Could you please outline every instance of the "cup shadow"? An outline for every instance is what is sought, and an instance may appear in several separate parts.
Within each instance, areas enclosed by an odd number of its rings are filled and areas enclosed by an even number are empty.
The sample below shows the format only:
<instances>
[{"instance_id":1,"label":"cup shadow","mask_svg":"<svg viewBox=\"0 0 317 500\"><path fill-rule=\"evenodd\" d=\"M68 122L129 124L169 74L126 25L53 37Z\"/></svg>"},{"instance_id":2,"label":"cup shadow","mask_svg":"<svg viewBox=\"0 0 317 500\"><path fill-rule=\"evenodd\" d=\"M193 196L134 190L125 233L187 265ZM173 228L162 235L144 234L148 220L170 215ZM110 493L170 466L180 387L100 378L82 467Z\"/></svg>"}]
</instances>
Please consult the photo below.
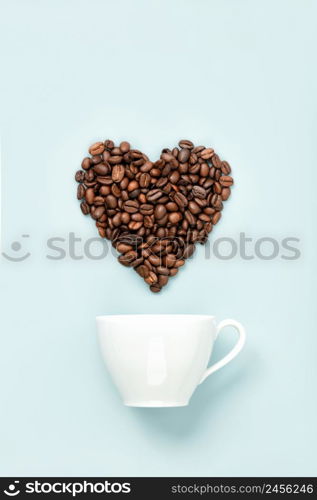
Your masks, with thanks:
<instances>
[{"instance_id":1,"label":"cup shadow","mask_svg":"<svg viewBox=\"0 0 317 500\"><path fill-rule=\"evenodd\" d=\"M249 352L248 356L244 356L243 363L240 363L238 368L233 366L213 375L211 379L207 379L204 383L198 386L191 399L188 406L171 408L129 408L130 413L145 427L151 432L156 431L171 435L175 438L183 439L187 436L191 436L197 432L204 425L204 421L208 421L208 425L212 425L213 421L222 412L221 408L226 404L226 400L236 393L242 391L248 379L256 377L259 369L259 364L254 355Z\"/></svg>"}]
</instances>

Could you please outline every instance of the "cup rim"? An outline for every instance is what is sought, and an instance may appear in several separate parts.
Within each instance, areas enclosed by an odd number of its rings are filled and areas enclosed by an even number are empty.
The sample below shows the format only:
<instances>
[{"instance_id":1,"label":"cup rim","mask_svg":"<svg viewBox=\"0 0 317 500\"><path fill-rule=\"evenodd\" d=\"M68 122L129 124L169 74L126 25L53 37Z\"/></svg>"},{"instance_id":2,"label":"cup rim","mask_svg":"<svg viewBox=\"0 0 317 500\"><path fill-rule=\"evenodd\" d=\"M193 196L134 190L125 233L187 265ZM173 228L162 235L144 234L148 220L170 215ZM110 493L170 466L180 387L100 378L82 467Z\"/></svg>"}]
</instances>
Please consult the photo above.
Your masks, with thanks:
<instances>
[{"instance_id":1,"label":"cup rim","mask_svg":"<svg viewBox=\"0 0 317 500\"><path fill-rule=\"evenodd\" d=\"M166 314L151 314L145 313L147 314L138 313L140 314L120 314L98 315L96 316L96 320L115 319L113 320L122 319L130 319L134 318L138 319L143 318L164 318L169 319L173 318L182 319L215 319L215 316L211 315L197 314L172 314L174 313Z\"/></svg>"}]
</instances>

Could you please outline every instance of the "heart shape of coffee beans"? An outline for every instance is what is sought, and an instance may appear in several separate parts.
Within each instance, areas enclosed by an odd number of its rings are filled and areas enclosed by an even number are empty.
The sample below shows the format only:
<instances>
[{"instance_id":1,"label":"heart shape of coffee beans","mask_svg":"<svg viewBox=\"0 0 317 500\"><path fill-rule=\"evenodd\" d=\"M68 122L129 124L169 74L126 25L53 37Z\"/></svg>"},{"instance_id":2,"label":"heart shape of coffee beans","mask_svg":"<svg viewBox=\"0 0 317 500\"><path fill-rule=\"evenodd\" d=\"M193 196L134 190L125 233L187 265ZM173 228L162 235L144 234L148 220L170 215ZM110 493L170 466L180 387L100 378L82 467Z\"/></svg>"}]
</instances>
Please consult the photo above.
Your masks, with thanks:
<instances>
[{"instance_id":1,"label":"heart shape of coffee beans","mask_svg":"<svg viewBox=\"0 0 317 500\"><path fill-rule=\"evenodd\" d=\"M131 148L129 143L125 141L116 146L112 140L92 144L89 150L90 156L83 159L80 170L76 172L75 178L78 183L77 197L81 202L81 209L84 215L90 214L95 221L100 237L109 239L120 254L118 260L122 265L133 268L150 287L151 292L159 292L167 283L170 277L175 276L188 258L194 253L196 243L205 244L214 225L219 222L224 201L230 197L230 187L233 183L230 166L227 161L222 161L212 148L201 146L195 146L190 140L182 140L171 150L167 148L163 149L159 160L153 162L141 151Z\"/></svg>"}]
</instances>

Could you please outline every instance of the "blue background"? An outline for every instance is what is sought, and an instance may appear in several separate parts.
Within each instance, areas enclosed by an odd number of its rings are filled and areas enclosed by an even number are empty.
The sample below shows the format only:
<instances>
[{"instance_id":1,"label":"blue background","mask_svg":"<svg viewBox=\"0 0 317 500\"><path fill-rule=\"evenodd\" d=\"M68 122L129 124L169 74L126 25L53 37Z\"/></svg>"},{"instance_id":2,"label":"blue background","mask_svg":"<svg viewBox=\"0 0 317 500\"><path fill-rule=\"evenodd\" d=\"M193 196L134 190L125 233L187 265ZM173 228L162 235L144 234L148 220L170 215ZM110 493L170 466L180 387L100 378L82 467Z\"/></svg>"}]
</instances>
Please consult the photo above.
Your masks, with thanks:
<instances>
[{"instance_id":1,"label":"blue background","mask_svg":"<svg viewBox=\"0 0 317 500\"><path fill-rule=\"evenodd\" d=\"M1 37L2 250L15 257L29 250L32 255L20 264L1 259L0 475L317 475L316 458L316 247L316 23L316 1L144 0L75 0L35 1L1 0ZM112 254L103 260L46 259L45 241L52 236L67 238L72 231L84 240L97 235L92 221L82 216L75 195L73 175L91 142L109 137L117 141L127 139L155 160L164 146L172 146L181 138L190 138L197 144L211 145L232 164L236 185L211 240L226 236L237 240L242 231L255 240L264 236L301 238L299 260L244 260L238 255L232 260L206 259L203 248L161 295L152 295L136 275L117 264ZM235 317L247 327L248 343L238 358L199 387L187 408L145 410L123 407L101 361L95 334L95 316L102 313L214 313L218 318ZM219 340L213 359L221 357L235 341L230 329ZM9 247L15 240L24 245L20 252Z\"/></svg>"}]
</instances>

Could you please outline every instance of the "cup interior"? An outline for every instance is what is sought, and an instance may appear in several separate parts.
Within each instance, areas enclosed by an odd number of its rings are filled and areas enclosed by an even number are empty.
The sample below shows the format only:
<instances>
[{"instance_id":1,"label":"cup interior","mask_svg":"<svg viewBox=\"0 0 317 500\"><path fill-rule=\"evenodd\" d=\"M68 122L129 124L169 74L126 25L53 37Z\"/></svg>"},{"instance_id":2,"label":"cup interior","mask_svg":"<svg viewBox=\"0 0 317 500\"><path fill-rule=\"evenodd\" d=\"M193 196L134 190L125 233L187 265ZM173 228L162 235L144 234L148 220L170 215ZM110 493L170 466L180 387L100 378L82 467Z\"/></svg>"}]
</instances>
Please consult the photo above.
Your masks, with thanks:
<instances>
[{"instance_id":1,"label":"cup interior","mask_svg":"<svg viewBox=\"0 0 317 500\"><path fill-rule=\"evenodd\" d=\"M190 321L205 320L210 320L216 317L211 315L189 314L123 314L121 315L99 315L95 318L98 320L118 320L122 321L141 320L157 320L161 319L165 320L186 320Z\"/></svg>"}]
</instances>

